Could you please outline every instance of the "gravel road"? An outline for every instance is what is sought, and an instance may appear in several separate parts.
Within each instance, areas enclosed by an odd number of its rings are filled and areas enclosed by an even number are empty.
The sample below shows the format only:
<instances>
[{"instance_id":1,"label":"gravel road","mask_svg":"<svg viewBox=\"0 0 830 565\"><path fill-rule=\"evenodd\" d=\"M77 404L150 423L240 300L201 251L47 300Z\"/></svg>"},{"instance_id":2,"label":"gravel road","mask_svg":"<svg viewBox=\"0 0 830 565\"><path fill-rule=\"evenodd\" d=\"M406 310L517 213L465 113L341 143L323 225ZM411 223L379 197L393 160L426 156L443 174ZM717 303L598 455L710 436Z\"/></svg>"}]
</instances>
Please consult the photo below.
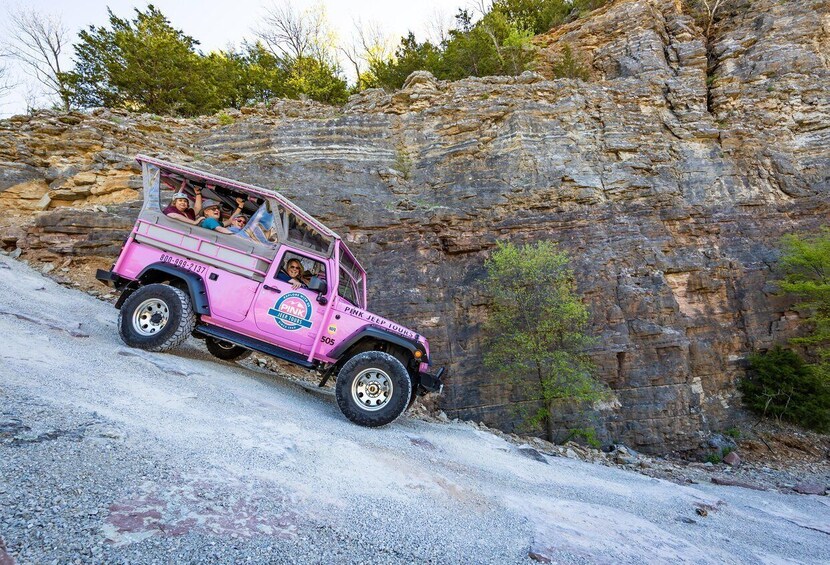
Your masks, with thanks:
<instances>
[{"instance_id":1,"label":"gravel road","mask_svg":"<svg viewBox=\"0 0 830 565\"><path fill-rule=\"evenodd\" d=\"M15 563L530 563L532 558L560 563L755 563L830 562L830 506L826 497L793 495L711 485L682 486L614 468L547 456L540 462L505 440L464 423L437 424L406 417L382 429L364 429L347 422L330 396L315 394L254 366L221 362L207 355L200 341L191 340L174 353L156 354L128 348L119 340L115 326L117 314L111 305L58 285L11 258L0 256L0 541L0 565Z\"/></svg>"}]
</instances>

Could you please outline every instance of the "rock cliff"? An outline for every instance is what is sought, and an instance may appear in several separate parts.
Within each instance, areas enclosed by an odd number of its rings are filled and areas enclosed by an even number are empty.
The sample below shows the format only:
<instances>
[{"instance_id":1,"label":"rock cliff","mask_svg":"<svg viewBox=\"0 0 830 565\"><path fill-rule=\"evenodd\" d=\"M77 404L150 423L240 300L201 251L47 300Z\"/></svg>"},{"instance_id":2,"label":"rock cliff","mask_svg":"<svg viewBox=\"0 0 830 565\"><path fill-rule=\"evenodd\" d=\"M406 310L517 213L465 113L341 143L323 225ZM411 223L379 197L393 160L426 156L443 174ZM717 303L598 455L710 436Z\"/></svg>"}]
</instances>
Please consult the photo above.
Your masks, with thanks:
<instances>
[{"instance_id":1,"label":"rock cliff","mask_svg":"<svg viewBox=\"0 0 830 565\"><path fill-rule=\"evenodd\" d=\"M232 125L215 118L180 120L97 110L88 114L43 112L0 122L0 201L18 213L0 220L2 244L48 264L84 255L112 260L132 224L140 182L132 158L137 152L153 153L281 191L343 235L370 273L370 308L422 331L432 342L437 363L448 365L451 377L441 403L448 415L474 419L512 431L518 423L515 407L524 401L508 383L493 381L481 367L482 338L478 330L486 314L487 294L479 285L484 261L497 241L554 240L571 253L599 341L593 356L617 400L593 415L602 435L650 451L692 448L699 432L725 427L739 402L734 388L746 354L792 335L798 313L772 291L777 240L784 233L812 231L827 222L830 163L830 1L737 0L727 4L708 43L681 3L673 0L621 0L539 38L540 68L522 75L442 82L425 73L414 73L400 92L364 91L341 109L294 101L231 113ZM550 68L568 44L591 73L588 81L550 78Z\"/></svg>"}]
</instances>

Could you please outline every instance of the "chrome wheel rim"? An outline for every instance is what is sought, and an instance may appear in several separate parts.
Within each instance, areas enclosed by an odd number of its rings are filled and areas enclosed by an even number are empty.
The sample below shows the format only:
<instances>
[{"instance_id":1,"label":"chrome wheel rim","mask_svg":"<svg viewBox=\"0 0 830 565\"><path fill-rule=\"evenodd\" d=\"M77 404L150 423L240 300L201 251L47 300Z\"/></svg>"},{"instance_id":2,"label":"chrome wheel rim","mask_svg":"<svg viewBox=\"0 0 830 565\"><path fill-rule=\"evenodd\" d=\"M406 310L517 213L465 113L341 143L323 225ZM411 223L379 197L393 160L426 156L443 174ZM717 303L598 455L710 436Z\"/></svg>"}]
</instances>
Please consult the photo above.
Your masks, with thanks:
<instances>
[{"instance_id":1,"label":"chrome wheel rim","mask_svg":"<svg viewBox=\"0 0 830 565\"><path fill-rule=\"evenodd\" d=\"M156 334L166 326L169 319L169 310L167 304L163 301L157 298L151 298L143 302L135 309L132 320L132 324L135 331L139 334L146 337L152 336Z\"/></svg>"},{"instance_id":2,"label":"chrome wheel rim","mask_svg":"<svg viewBox=\"0 0 830 565\"><path fill-rule=\"evenodd\" d=\"M393 384L389 375L382 370L375 368L370 368L362 371L356 376L352 384L351 391L353 400L361 409L373 412L381 409L388 404L391 399L393 391Z\"/></svg>"}]
</instances>

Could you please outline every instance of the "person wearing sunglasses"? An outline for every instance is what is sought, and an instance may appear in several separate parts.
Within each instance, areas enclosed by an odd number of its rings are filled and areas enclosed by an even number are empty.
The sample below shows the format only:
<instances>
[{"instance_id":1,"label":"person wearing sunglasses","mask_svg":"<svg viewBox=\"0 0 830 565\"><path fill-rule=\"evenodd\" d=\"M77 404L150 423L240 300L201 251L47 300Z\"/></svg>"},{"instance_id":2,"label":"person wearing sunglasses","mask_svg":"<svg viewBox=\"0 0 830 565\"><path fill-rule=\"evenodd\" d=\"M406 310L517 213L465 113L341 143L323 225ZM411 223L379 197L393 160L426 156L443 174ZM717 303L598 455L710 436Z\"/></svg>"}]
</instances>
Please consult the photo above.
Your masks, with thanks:
<instances>
[{"instance_id":1,"label":"person wearing sunglasses","mask_svg":"<svg viewBox=\"0 0 830 565\"><path fill-rule=\"evenodd\" d=\"M229 223L228 228L231 233L237 234L241 232L246 226L249 218L244 214L237 214L231 218Z\"/></svg>"},{"instance_id":2,"label":"person wearing sunglasses","mask_svg":"<svg viewBox=\"0 0 830 565\"><path fill-rule=\"evenodd\" d=\"M291 284L293 289L306 288L310 278L305 276L302 264L297 258L291 258L285 265L284 269L280 270L277 275L277 279Z\"/></svg>"}]
</instances>

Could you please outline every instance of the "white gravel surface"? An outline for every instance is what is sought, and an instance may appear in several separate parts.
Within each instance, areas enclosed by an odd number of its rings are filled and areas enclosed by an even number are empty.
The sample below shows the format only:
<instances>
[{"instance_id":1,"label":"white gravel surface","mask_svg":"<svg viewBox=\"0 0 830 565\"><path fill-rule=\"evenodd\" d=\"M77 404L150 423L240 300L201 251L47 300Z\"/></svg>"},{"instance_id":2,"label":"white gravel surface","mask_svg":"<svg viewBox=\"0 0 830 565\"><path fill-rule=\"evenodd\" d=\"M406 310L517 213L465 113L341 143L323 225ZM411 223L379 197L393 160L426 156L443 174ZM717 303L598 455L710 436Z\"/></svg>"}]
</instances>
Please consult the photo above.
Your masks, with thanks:
<instances>
[{"instance_id":1,"label":"white gravel surface","mask_svg":"<svg viewBox=\"0 0 830 565\"><path fill-rule=\"evenodd\" d=\"M118 339L113 306L56 284L5 255L0 266L0 563L359 563L530 563L531 555L561 563L781 563L830 561L830 508L826 497L791 495L711 485L682 486L614 468L546 456L544 463L525 456L514 445L465 423L437 424L405 417L380 430L354 426L341 415L332 397L310 392L257 368L214 360L195 339L170 355L130 349Z\"/></svg>"}]
</instances>

